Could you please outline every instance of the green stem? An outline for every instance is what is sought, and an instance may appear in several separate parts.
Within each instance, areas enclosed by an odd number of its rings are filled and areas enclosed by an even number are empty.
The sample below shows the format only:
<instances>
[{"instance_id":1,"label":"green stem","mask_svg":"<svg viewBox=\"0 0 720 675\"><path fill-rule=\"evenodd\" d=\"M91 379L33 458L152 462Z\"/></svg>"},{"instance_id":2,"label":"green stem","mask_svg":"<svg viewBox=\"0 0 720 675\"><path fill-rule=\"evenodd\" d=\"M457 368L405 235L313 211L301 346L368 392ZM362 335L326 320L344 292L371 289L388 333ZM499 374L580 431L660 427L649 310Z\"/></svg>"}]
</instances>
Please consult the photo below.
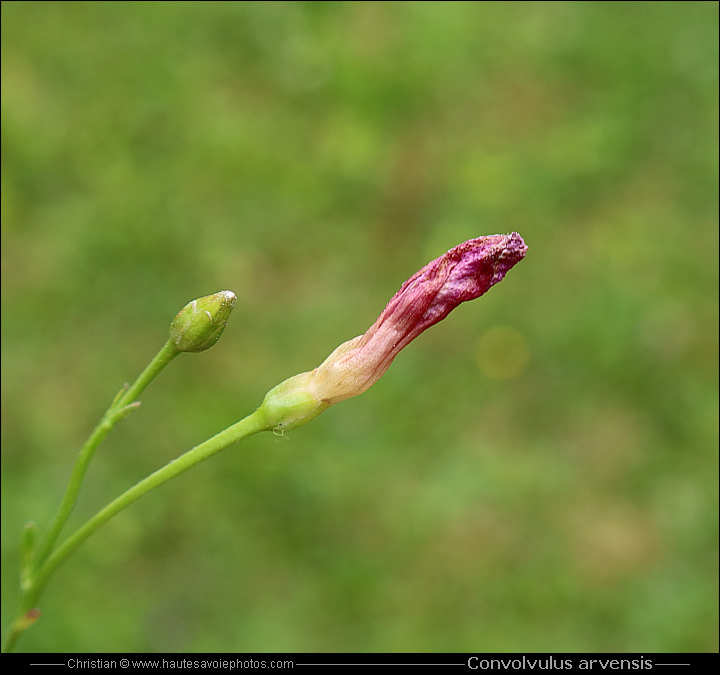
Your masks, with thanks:
<instances>
[{"instance_id":1,"label":"green stem","mask_svg":"<svg viewBox=\"0 0 720 675\"><path fill-rule=\"evenodd\" d=\"M19 612L11 627L3 652L11 651L18 638L28 626L28 614L34 607L50 576L67 557L94 532L110 519L149 492L239 440L256 433L271 428L261 407L252 414L190 450L143 479L107 505L60 545L37 571L27 588L23 589Z\"/></svg>"},{"instance_id":2,"label":"green stem","mask_svg":"<svg viewBox=\"0 0 720 675\"><path fill-rule=\"evenodd\" d=\"M69 483L59 508L50 525L46 534L33 557L32 564L36 571L47 559L74 507L89 464L98 446L120 419L136 408L140 403L133 403L137 397L171 360L180 352L172 341L168 340L162 348L132 385L115 399L78 454Z\"/></svg>"},{"instance_id":3,"label":"green stem","mask_svg":"<svg viewBox=\"0 0 720 675\"><path fill-rule=\"evenodd\" d=\"M158 353L136 380L117 401L113 404L113 408L118 409L134 402L140 394L149 384L170 362L174 357L181 353L173 341L169 339Z\"/></svg>"}]
</instances>

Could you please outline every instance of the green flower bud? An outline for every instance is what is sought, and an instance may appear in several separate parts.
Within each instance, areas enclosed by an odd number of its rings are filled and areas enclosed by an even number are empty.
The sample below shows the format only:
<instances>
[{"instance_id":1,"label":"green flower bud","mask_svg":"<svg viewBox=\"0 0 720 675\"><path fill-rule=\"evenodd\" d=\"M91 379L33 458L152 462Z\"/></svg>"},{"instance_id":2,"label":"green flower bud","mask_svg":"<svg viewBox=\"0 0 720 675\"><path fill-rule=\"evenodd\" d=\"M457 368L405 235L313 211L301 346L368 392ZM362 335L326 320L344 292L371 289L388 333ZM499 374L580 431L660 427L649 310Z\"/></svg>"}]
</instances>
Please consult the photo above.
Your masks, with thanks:
<instances>
[{"instance_id":1,"label":"green flower bud","mask_svg":"<svg viewBox=\"0 0 720 675\"><path fill-rule=\"evenodd\" d=\"M227 324L227 320L236 301L236 295L230 291L224 291L194 300L188 304L177 314L170 327L170 338L180 352L200 352L210 348L216 343Z\"/></svg>"}]
</instances>

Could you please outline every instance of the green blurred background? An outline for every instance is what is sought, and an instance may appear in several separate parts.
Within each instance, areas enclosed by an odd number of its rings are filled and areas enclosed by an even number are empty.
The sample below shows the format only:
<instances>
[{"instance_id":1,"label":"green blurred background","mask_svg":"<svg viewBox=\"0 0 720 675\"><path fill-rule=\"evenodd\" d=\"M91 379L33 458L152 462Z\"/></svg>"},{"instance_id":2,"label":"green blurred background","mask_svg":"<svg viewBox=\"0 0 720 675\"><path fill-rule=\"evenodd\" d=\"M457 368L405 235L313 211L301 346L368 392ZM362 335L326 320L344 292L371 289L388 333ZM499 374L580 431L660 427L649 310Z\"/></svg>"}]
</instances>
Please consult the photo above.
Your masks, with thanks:
<instances>
[{"instance_id":1,"label":"green blurred background","mask_svg":"<svg viewBox=\"0 0 720 675\"><path fill-rule=\"evenodd\" d=\"M17 542L24 520L47 524L64 490L76 452L122 383L134 378L164 342L172 316L191 298L230 288L240 298L221 342L208 353L180 356L142 397L143 407L114 430L92 464L71 524L77 525L141 477L255 409L269 387L320 362L340 343L366 330L404 280L431 259L471 236L517 230L529 245L528 257L483 299L462 306L406 349L376 386L281 439L265 433L244 441L143 499L98 532L58 571L42 600L43 617L18 646L27 651L624 651L718 650L718 66L718 3L710 2L2 2L2 626L8 626L17 582Z\"/></svg>"}]
</instances>

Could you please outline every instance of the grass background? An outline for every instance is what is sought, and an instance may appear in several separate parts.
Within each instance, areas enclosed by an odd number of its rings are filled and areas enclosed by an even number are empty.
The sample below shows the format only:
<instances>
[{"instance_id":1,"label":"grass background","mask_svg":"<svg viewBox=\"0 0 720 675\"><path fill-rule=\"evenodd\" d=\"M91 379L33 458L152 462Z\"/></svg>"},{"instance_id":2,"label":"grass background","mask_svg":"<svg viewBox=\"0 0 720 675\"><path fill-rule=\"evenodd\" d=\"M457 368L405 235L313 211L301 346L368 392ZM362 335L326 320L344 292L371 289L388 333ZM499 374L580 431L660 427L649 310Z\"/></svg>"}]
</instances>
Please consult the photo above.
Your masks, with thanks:
<instances>
[{"instance_id":1,"label":"grass background","mask_svg":"<svg viewBox=\"0 0 720 675\"><path fill-rule=\"evenodd\" d=\"M235 446L132 506L86 543L57 573L42 600L43 617L18 646L27 651L716 651L718 647L718 65L718 5L713 2L2 2L2 626L8 626L17 582L17 541L24 520L47 524L62 495L76 452L122 383L133 379L161 346L173 315L190 299L227 288L240 297L222 341L208 353L179 357L142 397L143 406L109 436L92 465L72 522L76 526L135 481L251 411L278 381L319 364L338 344L366 330L403 281L426 262L468 237L517 230L530 246L527 258L481 301L467 303L407 348L377 385L282 439L264 433Z\"/></svg>"}]
</instances>

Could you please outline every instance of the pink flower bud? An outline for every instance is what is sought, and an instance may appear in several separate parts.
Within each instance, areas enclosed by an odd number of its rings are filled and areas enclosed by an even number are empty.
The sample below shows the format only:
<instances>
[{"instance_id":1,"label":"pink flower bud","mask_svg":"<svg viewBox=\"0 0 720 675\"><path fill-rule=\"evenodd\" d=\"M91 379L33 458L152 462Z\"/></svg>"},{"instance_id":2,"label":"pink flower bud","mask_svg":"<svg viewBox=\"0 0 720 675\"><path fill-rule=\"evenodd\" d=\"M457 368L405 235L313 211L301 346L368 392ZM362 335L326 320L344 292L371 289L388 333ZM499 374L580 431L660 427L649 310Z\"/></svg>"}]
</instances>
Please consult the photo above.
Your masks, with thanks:
<instances>
[{"instance_id":1,"label":"pink flower bud","mask_svg":"<svg viewBox=\"0 0 720 675\"><path fill-rule=\"evenodd\" d=\"M443 319L462 302L479 297L501 280L509 270L526 255L527 247L518 233L507 235L494 235L481 237L464 242L428 264L407 280L393 297L377 320L364 335L355 338L338 347L316 370L313 386L314 392L318 398L331 404L362 393L381 377L400 350L428 328Z\"/></svg>"},{"instance_id":2,"label":"pink flower bud","mask_svg":"<svg viewBox=\"0 0 720 675\"><path fill-rule=\"evenodd\" d=\"M388 368L399 351L425 330L445 317L462 302L476 298L503 279L508 270L525 256L528 248L518 233L507 235L489 235L466 241L429 263L405 282L367 332L342 344L315 370L290 379L269 392L263 405L273 428L295 428L315 417L330 405L362 393L378 380ZM302 399L303 405L287 405L291 393L294 401ZM290 407L298 413L289 417Z\"/></svg>"}]
</instances>

